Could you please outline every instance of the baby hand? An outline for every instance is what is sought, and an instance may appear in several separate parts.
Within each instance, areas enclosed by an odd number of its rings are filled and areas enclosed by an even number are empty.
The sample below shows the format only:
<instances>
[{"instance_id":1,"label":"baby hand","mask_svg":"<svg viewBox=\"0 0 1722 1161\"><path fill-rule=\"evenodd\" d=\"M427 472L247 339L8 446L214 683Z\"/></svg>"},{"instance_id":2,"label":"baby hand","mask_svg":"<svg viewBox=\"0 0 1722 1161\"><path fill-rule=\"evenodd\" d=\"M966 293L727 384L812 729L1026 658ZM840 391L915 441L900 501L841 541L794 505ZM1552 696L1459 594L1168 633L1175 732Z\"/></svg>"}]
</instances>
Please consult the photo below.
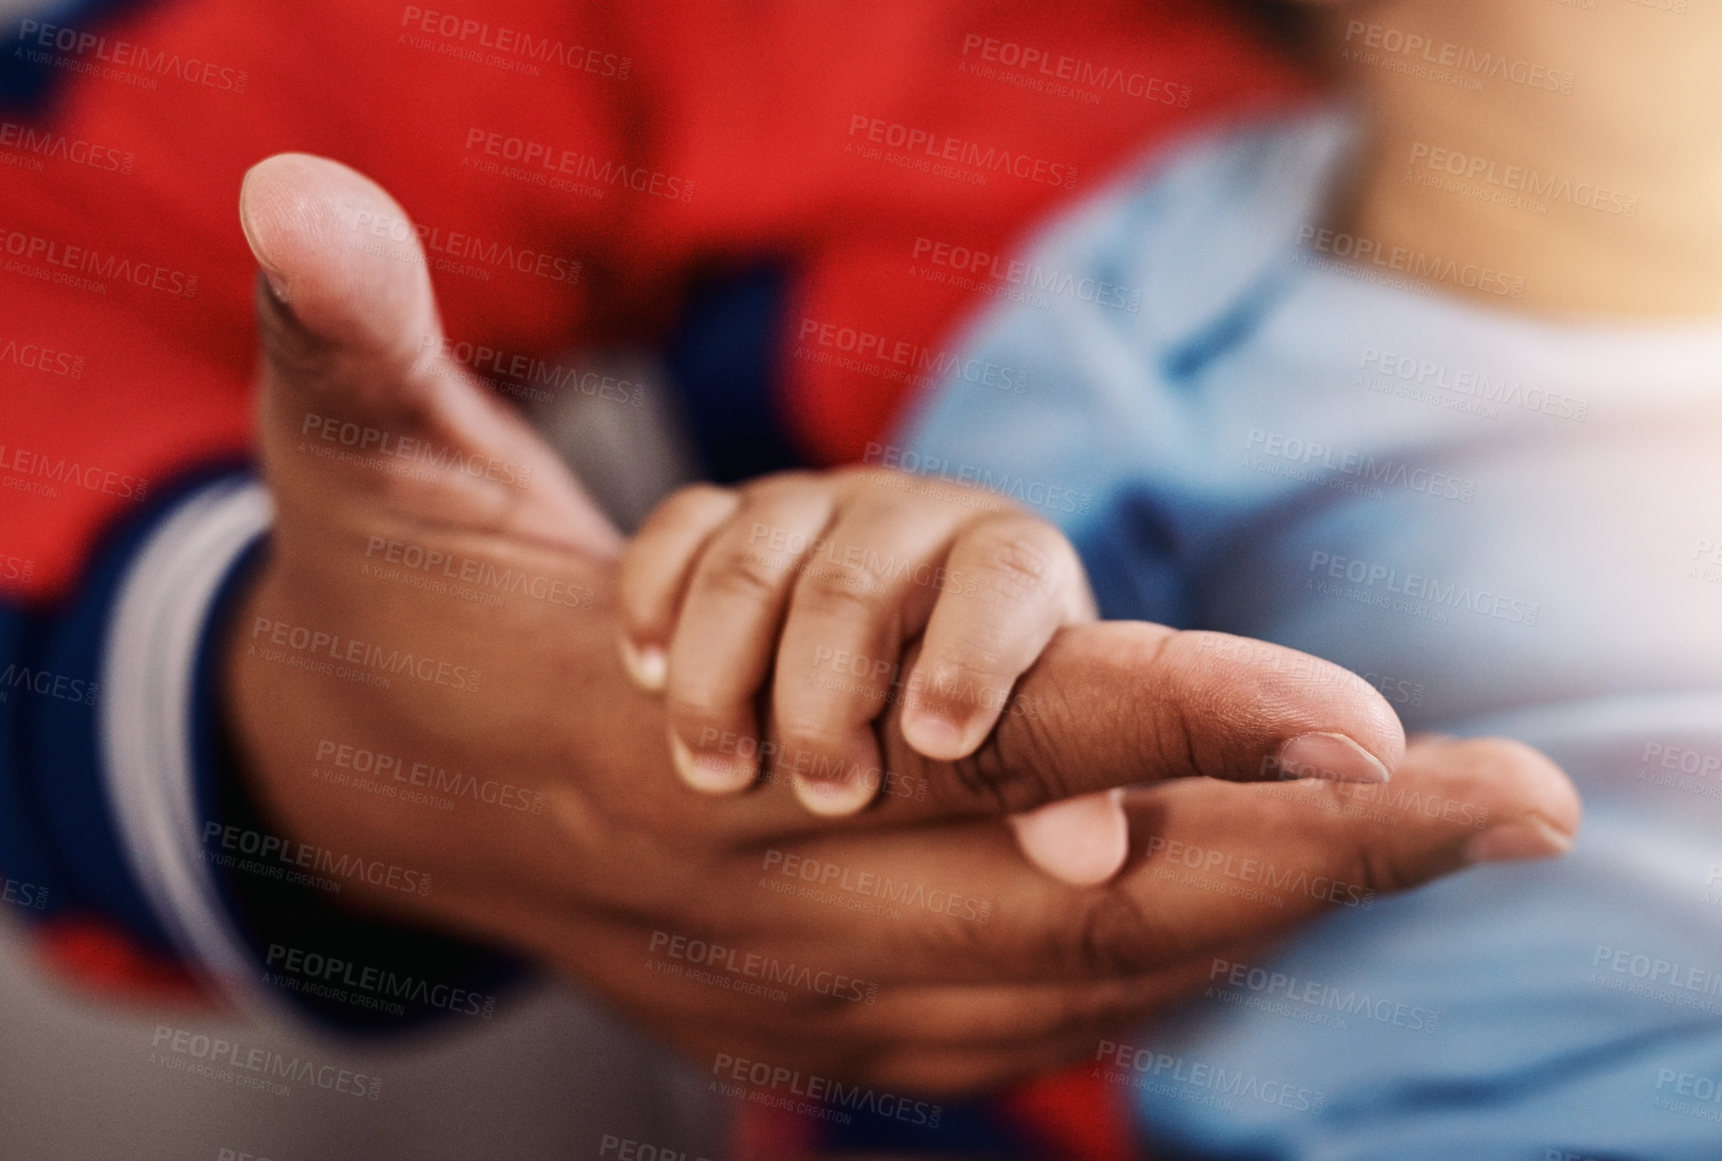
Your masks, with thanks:
<instances>
[{"instance_id":1,"label":"baby hand","mask_svg":"<svg viewBox=\"0 0 1722 1161\"><path fill-rule=\"evenodd\" d=\"M760 758L759 700L767 685L779 746L769 763L789 773L797 798L814 813L844 816L868 805L886 778L873 725L901 689L903 737L916 751L934 760L954 761L972 754L992 731L1016 683L1061 626L1095 618L1094 606L1079 558L1057 529L988 493L875 468L771 476L735 489L698 485L676 492L656 510L625 550L620 573L621 651L628 672L642 688L666 694L670 750L683 781L708 794L740 791L757 781ZM1128 833L1118 793L1110 792L1060 802L1011 819L1026 855L1067 882L1092 883L1108 879L1125 860ZM909 675L899 672L906 647L919 637L922 649Z\"/></svg>"}]
</instances>

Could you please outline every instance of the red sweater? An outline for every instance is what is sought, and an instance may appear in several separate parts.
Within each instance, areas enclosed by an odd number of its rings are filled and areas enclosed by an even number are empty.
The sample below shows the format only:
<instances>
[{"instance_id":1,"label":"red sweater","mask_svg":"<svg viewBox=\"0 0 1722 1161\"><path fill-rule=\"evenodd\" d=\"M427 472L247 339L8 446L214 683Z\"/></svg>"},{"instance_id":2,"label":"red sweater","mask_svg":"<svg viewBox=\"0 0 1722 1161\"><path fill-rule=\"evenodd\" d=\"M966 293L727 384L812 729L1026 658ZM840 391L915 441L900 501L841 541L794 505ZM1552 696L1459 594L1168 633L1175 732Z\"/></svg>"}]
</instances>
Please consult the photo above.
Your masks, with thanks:
<instances>
[{"instance_id":1,"label":"red sweater","mask_svg":"<svg viewBox=\"0 0 1722 1161\"><path fill-rule=\"evenodd\" d=\"M66 480L55 498L0 488L4 550L35 564L31 577L0 576L11 596L55 594L76 576L100 522L126 510L131 494L216 454L247 449L253 267L235 221L238 180L249 165L278 150L322 152L370 173L396 195L426 232L449 335L505 351L542 355L586 341L654 338L670 323L690 274L705 265L774 254L795 268L789 343L841 353L865 343L861 368L785 357L779 379L784 415L807 454L823 462L853 459L892 417L908 387L878 372L936 366L956 322L1018 284L1004 255L1025 232L1167 132L1287 93L1296 83L1288 69L1229 20L1186 4L1099 0L1074 18L1038 4L895 0L849 8L773 0L747 5L494 0L457 15L375 0L174 1L114 22L19 25L11 49L53 58L56 88L45 116L8 113L0 130L0 323L1 475Z\"/></svg>"},{"instance_id":2,"label":"red sweater","mask_svg":"<svg viewBox=\"0 0 1722 1161\"><path fill-rule=\"evenodd\" d=\"M805 455L818 463L854 460L948 353L954 326L999 295L1053 291L1007 257L1024 234L1166 134L1286 96L1301 86L1290 69L1215 5L1103 0L1065 11L1033 0L891 0L854 6L763 0L750 4L494 0L453 11L377 0L172 0L119 19L9 25L8 66L42 68L52 81L47 108L0 119L0 596L11 604L49 602L74 586L105 526L176 475L250 447L253 264L236 224L236 195L243 170L270 153L298 149L339 158L380 180L412 214L428 250L449 336L511 354L543 357L579 344L660 339L699 271L771 256L792 272L774 384L781 416ZM65 969L87 980L137 986L152 974L87 916L60 922L47 934ZM1122 1137L1049 1087L1025 1101L1069 1157L1115 1156ZM405 224L375 223L382 239Z\"/></svg>"}]
</instances>

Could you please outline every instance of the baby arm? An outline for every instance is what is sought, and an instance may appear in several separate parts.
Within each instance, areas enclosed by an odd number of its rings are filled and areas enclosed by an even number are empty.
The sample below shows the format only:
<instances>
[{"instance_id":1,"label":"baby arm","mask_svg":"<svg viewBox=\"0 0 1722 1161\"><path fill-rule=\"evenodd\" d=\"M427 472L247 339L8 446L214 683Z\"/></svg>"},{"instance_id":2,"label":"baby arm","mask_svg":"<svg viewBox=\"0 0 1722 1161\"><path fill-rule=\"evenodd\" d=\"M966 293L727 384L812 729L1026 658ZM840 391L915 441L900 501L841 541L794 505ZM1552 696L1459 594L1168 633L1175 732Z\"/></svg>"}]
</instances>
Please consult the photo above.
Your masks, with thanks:
<instances>
[{"instance_id":1,"label":"baby arm","mask_svg":"<svg viewBox=\"0 0 1722 1161\"><path fill-rule=\"evenodd\" d=\"M732 490L699 484L671 495L654 513L626 549L619 578L623 660L637 684L666 696L670 749L683 781L706 793L731 793L752 786L758 777L759 705L767 692L781 748L774 759L807 809L826 816L853 813L871 802L885 776L874 725L902 689L902 733L909 745L932 760L958 760L974 752L994 728L1013 687L1062 625L1094 619L1094 605L1079 557L1057 529L989 493L875 469L775 475ZM1020 845L1033 862L1063 880L1081 884L1105 881L1124 862L1129 834L1117 791L1063 801L1011 819ZM907 647L919 640L920 654L906 679L900 670Z\"/></svg>"}]
</instances>

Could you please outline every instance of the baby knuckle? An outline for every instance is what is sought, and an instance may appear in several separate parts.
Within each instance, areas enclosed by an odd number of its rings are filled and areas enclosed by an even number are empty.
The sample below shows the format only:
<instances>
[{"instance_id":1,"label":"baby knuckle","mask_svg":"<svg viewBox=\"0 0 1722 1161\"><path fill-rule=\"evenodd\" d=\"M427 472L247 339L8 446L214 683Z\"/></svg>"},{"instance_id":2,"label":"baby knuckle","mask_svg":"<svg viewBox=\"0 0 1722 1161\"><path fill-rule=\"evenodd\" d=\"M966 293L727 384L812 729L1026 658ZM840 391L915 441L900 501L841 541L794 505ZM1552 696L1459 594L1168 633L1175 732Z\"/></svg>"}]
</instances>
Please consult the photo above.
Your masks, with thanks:
<instances>
[{"instance_id":1,"label":"baby knuckle","mask_svg":"<svg viewBox=\"0 0 1722 1161\"><path fill-rule=\"evenodd\" d=\"M755 601L769 600L776 594L783 580L783 571L775 567L761 555L749 549L733 549L714 556L701 579L716 593L723 596Z\"/></svg>"},{"instance_id":2,"label":"baby knuckle","mask_svg":"<svg viewBox=\"0 0 1722 1161\"><path fill-rule=\"evenodd\" d=\"M690 517L714 508L719 505L732 503L737 494L731 489L708 483L695 483L680 488L662 503L661 512L677 517Z\"/></svg>"},{"instance_id":3,"label":"baby knuckle","mask_svg":"<svg viewBox=\"0 0 1722 1161\"><path fill-rule=\"evenodd\" d=\"M872 616L889 605L889 592L881 580L865 567L844 563L835 563L810 570L803 575L796 594L798 602L810 611L822 614Z\"/></svg>"},{"instance_id":4,"label":"baby knuckle","mask_svg":"<svg viewBox=\"0 0 1722 1161\"><path fill-rule=\"evenodd\" d=\"M815 489L824 490L829 486L827 480L819 473L795 470L769 475L745 485L741 494L750 505L769 503L780 498L800 498Z\"/></svg>"},{"instance_id":5,"label":"baby knuckle","mask_svg":"<svg viewBox=\"0 0 1722 1161\"><path fill-rule=\"evenodd\" d=\"M1061 535L1042 522L1011 519L993 522L976 531L974 544L987 582L1003 594L1020 600L1032 600L1050 593L1063 579L1070 563L1071 551Z\"/></svg>"}]
</instances>

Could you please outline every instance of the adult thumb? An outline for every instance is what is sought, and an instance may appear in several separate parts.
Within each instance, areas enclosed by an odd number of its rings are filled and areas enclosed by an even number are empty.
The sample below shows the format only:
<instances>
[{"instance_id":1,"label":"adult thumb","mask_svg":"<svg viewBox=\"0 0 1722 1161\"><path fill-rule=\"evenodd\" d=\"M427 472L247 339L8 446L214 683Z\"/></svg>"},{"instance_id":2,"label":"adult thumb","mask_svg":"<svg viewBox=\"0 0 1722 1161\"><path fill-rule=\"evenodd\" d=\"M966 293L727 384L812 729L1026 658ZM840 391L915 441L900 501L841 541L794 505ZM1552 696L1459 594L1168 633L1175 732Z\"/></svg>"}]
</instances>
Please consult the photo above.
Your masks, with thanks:
<instances>
[{"instance_id":1,"label":"adult thumb","mask_svg":"<svg viewBox=\"0 0 1722 1161\"><path fill-rule=\"evenodd\" d=\"M240 195L240 224L261 270L258 313L262 355L262 423L265 460L273 483L312 472L323 482L389 496L396 507L420 507L440 522L474 522L493 530L610 554L618 537L557 458L518 415L445 355L442 330L424 253L408 213L375 182L338 162L305 154L279 154L258 163L245 176Z\"/></svg>"}]
</instances>

